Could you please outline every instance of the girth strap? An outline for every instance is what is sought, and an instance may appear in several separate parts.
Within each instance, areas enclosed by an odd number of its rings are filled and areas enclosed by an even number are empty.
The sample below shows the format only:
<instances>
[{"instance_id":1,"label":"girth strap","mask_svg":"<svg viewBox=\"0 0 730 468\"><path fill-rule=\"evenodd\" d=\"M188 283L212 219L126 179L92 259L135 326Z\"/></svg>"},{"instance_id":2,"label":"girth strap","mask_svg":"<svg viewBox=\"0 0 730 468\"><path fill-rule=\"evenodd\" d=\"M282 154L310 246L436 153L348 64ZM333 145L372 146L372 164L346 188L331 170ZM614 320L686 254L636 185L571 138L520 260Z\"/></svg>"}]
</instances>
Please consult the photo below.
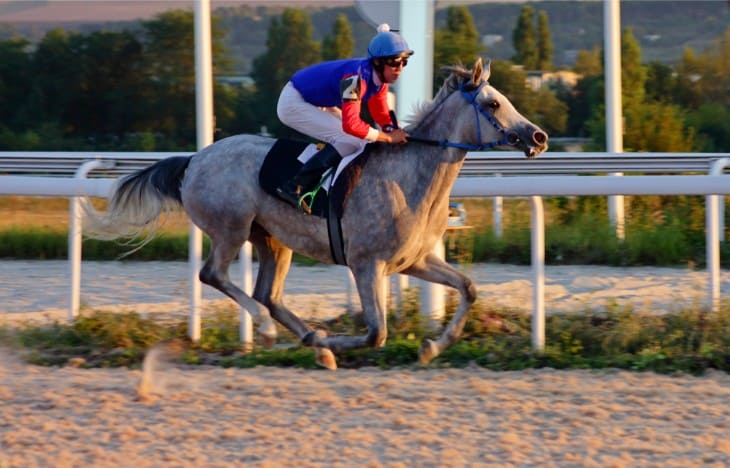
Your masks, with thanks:
<instances>
[{"instance_id":1,"label":"girth strap","mask_svg":"<svg viewBox=\"0 0 730 468\"><path fill-rule=\"evenodd\" d=\"M330 249L332 257L336 264L343 265L347 265L344 249L344 241L342 233L341 220L337 215L337 210L334 204L332 193L332 185L334 181L332 181L330 187L328 202L327 226Z\"/></svg>"}]
</instances>

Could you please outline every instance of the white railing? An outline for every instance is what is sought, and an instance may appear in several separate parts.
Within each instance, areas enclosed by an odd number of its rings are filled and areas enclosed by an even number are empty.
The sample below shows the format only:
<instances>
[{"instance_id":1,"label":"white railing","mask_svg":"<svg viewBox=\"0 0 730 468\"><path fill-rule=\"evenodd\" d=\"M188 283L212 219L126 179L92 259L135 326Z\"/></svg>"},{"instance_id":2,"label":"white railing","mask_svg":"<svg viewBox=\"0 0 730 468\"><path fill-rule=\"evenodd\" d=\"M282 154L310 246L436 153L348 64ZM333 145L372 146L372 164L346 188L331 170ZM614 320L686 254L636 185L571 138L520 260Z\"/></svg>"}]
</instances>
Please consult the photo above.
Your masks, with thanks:
<instances>
[{"instance_id":1,"label":"white railing","mask_svg":"<svg viewBox=\"0 0 730 468\"><path fill-rule=\"evenodd\" d=\"M642 174L670 174L707 173L714 161L729 156L725 153L546 153L533 160L526 159L522 153L514 152L475 152L468 154L459 176L479 176L492 175L499 176L522 175L559 175L592 174L635 173ZM501 237L503 232L503 196L496 196L493 200L493 231L497 237ZM724 199L720 199L720 225L724 227ZM724 229L719 232L720 240L724 241ZM623 219L612 221L623 225Z\"/></svg>"},{"instance_id":2,"label":"white railing","mask_svg":"<svg viewBox=\"0 0 730 468\"><path fill-rule=\"evenodd\" d=\"M544 347L544 219L541 196L602 195L706 195L708 202L706 207L707 261L710 278L708 306L716 309L719 299L719 267L720 195L730 195L730 185L722 174L728 163L729 154L695 155L642 154L632 157L622 152L619 157L632 159L619 168L607 162L611 155L558 153L531 160L505 153L487 153L488 157L470 156L465 164L466 175L458 179L452 192L453 197L488 197L517 196L530 198L532 210L533 320L533 345L537 350ZM14 153L0 153L0 172L24 175L0 175L0 195L81 196L107 196L114 180L107 178L80 179L86 175L119 175L145 167L157 160L185 153ZM78 273L73 273L80 263L80 247L71 247L80 237L80 216L72 204L69 233L71 284L70 316L75 316L78 299ZM712 175L657 175L619 177L560 175L484 177L483 173L517 174L521 171L543 174L619 172L641 172L642 163L655 168L644 172L708 172ZM68 178L69 170L74 164L75 178ZM549 169L548 160L553 160L558 168ZM37 163L23 162L23 154ZM538 166L545 166L544 173L538 170Z\"/></svg>"}]
</instances>

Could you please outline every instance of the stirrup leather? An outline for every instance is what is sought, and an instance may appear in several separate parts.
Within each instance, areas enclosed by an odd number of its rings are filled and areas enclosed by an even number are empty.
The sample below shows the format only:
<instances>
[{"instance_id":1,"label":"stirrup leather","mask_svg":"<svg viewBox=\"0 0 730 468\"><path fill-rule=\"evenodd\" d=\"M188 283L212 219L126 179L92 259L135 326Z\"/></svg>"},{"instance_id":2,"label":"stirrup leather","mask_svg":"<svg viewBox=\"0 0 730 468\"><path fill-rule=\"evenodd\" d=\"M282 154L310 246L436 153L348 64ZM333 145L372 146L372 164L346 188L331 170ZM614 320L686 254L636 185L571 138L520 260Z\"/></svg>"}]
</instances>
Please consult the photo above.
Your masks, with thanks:
<instances>
[{"instance_id":1,"label":"stirrup leather","mask_svg":"<svg viewBox=\"0 0 730 468\"><path fill-rule=\"evenodd\" d=\"M329 176L334 170L334 168L329 168L324 172L319 181L312 190L304 193L299 197L298 201L298 205L306 214L311 214L311 207L317 194L322 187Z\"/></svg>"}]
</instances>

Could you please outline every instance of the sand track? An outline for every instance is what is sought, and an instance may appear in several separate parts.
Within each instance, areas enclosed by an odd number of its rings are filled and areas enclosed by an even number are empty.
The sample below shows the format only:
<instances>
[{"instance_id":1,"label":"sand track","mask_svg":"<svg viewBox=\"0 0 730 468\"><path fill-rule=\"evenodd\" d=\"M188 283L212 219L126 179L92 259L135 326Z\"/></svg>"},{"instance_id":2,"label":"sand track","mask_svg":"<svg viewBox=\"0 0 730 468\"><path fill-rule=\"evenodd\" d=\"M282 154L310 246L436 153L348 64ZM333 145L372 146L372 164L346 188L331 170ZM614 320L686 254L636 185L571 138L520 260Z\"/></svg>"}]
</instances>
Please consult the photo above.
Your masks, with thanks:
<instances>
[{"instance_id":1,"label":"sand track","mask_svg":"<svg viewBox=\"0 0 730 468\"><path fill-rule=\"evenodd\" d=\"M542 466L727 466L730 462L730 375L714 371L702 377L662 376L648 373L536 370L517 372L494 372L479 368L428 370L339 370L335 372L276 368L230 369L203 367L157 368L152 389L157 395L141 401L135 392L143 372L118 369L43 368L22 364L7 355L0 366L0 467L59 466L299 466L481 466L537 465Z\"/></svg>"}]
</instances>

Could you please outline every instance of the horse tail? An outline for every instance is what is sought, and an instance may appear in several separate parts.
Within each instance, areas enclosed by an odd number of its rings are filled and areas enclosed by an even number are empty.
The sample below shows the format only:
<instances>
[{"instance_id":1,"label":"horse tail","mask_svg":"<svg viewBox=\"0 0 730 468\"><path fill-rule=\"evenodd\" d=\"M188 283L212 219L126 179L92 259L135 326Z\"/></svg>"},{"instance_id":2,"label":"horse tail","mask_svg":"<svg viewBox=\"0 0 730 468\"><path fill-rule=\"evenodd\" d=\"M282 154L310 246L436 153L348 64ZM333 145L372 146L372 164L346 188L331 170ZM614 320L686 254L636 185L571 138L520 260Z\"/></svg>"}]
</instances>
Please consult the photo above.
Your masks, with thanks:
<instances>
[{"instance_id":1,"label":"horse tail","mask_svg":"<svg viewBox=\"0 0 730 468\"><path fill-rule=\"evenodd\" d=\"M125 176L117 181L112 191L106 212L99 212L87 201L83 205L86 216L84 230L88 237L109 240L125 238L135 247L132 251L139 249L153 238L165 218L159 216L182 205L180 186L190 160L190 156L177 156L164 159L146 168Z\"/></svg>"}]
</instances>

